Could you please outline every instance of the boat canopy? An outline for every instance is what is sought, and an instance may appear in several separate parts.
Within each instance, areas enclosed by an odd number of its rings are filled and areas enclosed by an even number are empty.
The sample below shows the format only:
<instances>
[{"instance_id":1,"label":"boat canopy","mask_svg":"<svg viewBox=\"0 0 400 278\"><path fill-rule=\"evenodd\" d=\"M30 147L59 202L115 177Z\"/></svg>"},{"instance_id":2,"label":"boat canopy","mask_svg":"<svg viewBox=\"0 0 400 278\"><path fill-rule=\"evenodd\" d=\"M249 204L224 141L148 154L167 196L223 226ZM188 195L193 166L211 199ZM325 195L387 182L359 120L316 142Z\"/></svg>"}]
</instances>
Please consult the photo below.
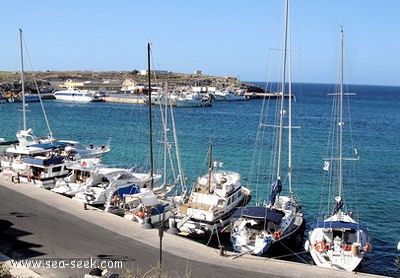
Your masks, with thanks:
<instances>
[{"instance_id":1,"label":"boat canopy","mask_svg":"<svg viewBox=\"0 0 400 278\"><path fill-rule=\"evenodd\" d=\"M285 214L281 211L261 206L250 206L246 207L241 207L237 209L231 217L232 218L238 218L240 217L254 219L260 220L265 219L266 221L270 221L276 224L280 223L281 220Z\"/></svg>"},{"instance_id":2,"label":"boat canopy","mask_svg":"<svg viewBox=\"0 0 400 278\"><path fill-rule=\"evenodd\" d=\"M135 194L140 193L140 189L137 185L133 184L130 185L125 187L118 188L114 194L115 195L120 195L118 196L123 197L124 194Z\"/></svg>"},{"instance_id":3,"label":"boat canopy","mask_svg":"<svg viewBox=\"0 0 400 278\"><path fill-rule=\"evenodd\" d=\"M367 232L367 230L366 226L356 223L351 222L337 221L325 221L321 222L318 222L311 225L311 229L320 228L325 228L342 229L346 229L361 230L365 232Z\"/></svg>"},{"instance_id":4,"label":"boat canopy","mask_svg":"<svg viewBox=\"0 0 400 278\"><path fill-rule=\"evenodd\" d=\"M70 143L66 142L59 142L55 141L57 142L47 143L33 144L28 146L28 147L39 148L47 150L52 149L63 147L65 147L71 145Z\"/></svg>"}]
</instances>

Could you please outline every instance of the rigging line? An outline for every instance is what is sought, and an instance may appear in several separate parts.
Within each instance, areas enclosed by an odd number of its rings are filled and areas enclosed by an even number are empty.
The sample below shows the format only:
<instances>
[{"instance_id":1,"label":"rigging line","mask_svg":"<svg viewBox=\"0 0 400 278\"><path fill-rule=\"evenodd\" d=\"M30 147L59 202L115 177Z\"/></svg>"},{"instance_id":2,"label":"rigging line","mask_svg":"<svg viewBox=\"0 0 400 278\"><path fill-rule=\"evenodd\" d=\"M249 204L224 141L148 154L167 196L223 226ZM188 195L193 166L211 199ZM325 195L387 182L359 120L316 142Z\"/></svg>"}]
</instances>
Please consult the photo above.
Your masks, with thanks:
<instances>
[{"instance_id":1,"label":"rigging line","mask_svg":"<svg viewBox=\"0 0 400 278\"><path fill-rule=\"evenodd\" d=\"M279 243L289 251L293 254L291 254L285 255L273 257L272 259L276 259L290 256L294 255L304 262L304 263L309 264L310 264L310 263L306 261L306 260L299 256L297 255L307 253L310 251L304 251L296 253L294 252L284 244L283 245L282 241L279 241Z\"/></svg>"},{"instance_id":2,"label":"rigging line","mask_svg":"<svg viewBox=\"0 0 400 278\"><path fill-rule=\"evenodd\" d=\"M207 243L206 246L208 246L213 236L215 230L216 237L217 235L218 245L221 246L221 243L219 237L217 228L215 223L213 226L212 232L211 230L211 234Z\"/></svg>"},{"instance_id":3,"label":"rigging line","mask_svg":"<svg viewBox=\"0 0 400 278\"><path fill-rule=\"evenodd\" d=\"M37 80L33 70L33 79L39 98L42 111L46 125L50 137L52 141L53 137L53 136L48 119L44 107L42 99L37 82ZM22 45L20 46L24 46L25 52L27 55L28 60L31 68L33 69L32 63L31 60L26 44L22 31L21 30L21 35Z\"/></svg>"}]
</instances>

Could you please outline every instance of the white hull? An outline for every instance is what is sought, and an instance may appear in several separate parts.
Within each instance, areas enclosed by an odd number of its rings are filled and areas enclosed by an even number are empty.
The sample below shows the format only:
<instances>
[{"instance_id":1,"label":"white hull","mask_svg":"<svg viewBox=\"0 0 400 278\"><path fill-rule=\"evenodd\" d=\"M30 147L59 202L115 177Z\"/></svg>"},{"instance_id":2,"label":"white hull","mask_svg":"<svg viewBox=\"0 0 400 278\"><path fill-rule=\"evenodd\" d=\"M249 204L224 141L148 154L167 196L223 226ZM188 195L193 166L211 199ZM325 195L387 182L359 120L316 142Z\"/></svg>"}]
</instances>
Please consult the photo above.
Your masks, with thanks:
<instances>
[{"instance_id":1,"label":"white hull","mask_svg":"<svg viewBox=\"0 0 400 278\"><path fill-rule=\"evenodd\" d=\"M367 232L359 226L359 224L348 215L342 213L340 217L336 215L325 220L327 226L315 228L309 232L309 238L306 244L306 248L309 250L312 257L317 266L342 270L353 271L363 259L365 253L371 249ZM328 223L336 223L339 221L344 223L343 227L334 227L332 229ZM354 224L355 229L345 224Z\"/></svg>"},{"instance_id":2,"label":"white hull","mask_svg":"<svg viewBox=\"0 0 400 278\"><path fill-rule=\"evenodd\" d=\"M231 241L235 252L242 253L248 253L259 256L263 254L274 244L296 233L303 224L303 214L298 203L294 199L284 196L280 196L277 202L277 204L269 208L265 207L265 212L261 207L256 210L264 212L264 216L259 217L255 215L251 216L243 214L243 215L233 221L231 235ZM245 212L246 208L241 210ZM266 215L272 215L269 217Z\"/></svg>"},{"instance_id":3,"label":"white hull","mask_svg":"<svg viewBox=\"0 0 400 278\"><path fill-rule=\"evenodd\" d=\"M81 90L74 88L73 88L66 90L62 90L54 92L53 94L56 99L57 100L73 102L80 102L84 103L93 102L97 102L102 100L101 98L97 96L95 91Z\"/></svg>"},{"instance_id":4,"label":"white hull","mask_svg":"<svg viewBox=\"0 0 400 278\"><path fill-rule=\"evenodd\" d=\"M169 219L170 227L175 222L179 231L185 235L193 237L203 237L219 231L229 223L229 218L237 207L244 205L250 200L250 190L240 185L240 176L237 172L223 171L211 171L211 188L208 187L208 173L199 179L195 188L193 188L188 201L178 207L178 213Z\"/></svg>"}]
</instances>

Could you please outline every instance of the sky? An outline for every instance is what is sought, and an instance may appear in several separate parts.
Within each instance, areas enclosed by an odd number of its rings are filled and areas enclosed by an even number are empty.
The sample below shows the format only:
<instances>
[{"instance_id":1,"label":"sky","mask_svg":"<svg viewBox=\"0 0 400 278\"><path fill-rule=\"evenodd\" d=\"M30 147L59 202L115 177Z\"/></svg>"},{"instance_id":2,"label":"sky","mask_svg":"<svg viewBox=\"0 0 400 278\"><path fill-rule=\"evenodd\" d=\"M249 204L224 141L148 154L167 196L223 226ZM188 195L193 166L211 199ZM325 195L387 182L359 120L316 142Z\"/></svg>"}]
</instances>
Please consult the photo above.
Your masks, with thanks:
<instances>
[{"instance_id":1,"label":"sky","mask_svg":"<svg viewBox=\"0 0 400 278\"><path fill-rule=\"evenodd\" d=\"M0 71L20 71L19 40L19 28L23 29L23 39L25 47L24 62L26 71L54 71L77 70L102 71L125 71L147 69L147 42L152 44L152 69L192 74L196 70L201 70L203 74L221 76L232 76L244 81L279 81L282 61L284 0L73 0L15 0L11 1L3 0L1 6ZM292 80L296 82L315 83L337 83L339 74L339 25L344 27L344 82L351 84L388 85L400 86L400 20L398 15L400 0L291 0L290 25L290 49Z\"/></svg>"}]
</instances>

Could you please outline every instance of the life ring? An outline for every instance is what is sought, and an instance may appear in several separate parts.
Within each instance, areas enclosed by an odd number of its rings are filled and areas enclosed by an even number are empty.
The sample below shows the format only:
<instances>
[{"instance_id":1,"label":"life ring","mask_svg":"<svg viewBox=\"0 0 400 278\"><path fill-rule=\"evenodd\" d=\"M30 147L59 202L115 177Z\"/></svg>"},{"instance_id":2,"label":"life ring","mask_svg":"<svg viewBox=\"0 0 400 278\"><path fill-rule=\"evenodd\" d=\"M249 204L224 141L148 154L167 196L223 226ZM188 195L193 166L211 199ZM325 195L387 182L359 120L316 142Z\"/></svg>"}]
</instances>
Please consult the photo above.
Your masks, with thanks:
<instances>
[{"instance_id":1,"label":"life ring","mask_svg":"<svg viewBox=\"0 0 400 278\"><path fill-rule=\"evenodd\" d=\"M282 231L280 230L276 231L274 234L274 238L276 239L280 239L281 235L282 235Z\"/></svg>"},{"instance_id":2,"label":"life ring","mask_svg":"<svg viewBox=\"0 0 400 278\"><path fill-rule=\"evenodd\" d=\"M315 252L316 251L320 253L324 251L328 250L328 247L324 242L320 241L318 243L317 241L314 245Z\"/></svg>"},{"instance_id":3,"label":"life ring","mask_svg":"<svg viewBox=\"0 0 400 278\"><path fill-rule=\"evenodd\" d=\"M81 162L82 166L87 166L87 162L84 160Z\"/></svg>"}]
</instances>

